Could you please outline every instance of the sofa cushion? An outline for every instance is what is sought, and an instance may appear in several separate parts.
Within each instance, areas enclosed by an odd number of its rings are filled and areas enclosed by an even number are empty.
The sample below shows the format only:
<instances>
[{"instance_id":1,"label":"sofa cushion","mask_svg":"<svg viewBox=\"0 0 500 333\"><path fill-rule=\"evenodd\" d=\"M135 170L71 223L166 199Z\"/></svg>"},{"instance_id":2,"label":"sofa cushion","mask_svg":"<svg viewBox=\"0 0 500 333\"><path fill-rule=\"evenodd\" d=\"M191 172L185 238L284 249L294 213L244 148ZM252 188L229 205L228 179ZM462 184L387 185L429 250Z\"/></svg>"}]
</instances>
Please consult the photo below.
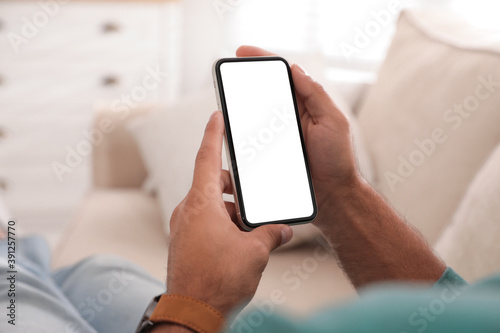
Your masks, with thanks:
<instances>
[{"instance_id":1,"label":"sofa cushion","mask_svg":"<svg viewBox=\"0 0 500 333\"><path fill-rule=\"evenodd\" d=\"M500 33L482 30L469 26L461 20L446 13L429 12L412 10L402 12L397 24L397 28L386 58L379 71L377 82L370 89L360 110L359 120L374 166L377 187L402 214L423 233L430 242L434 243L450 220L466 189L483 162L500 140L500 37Z\"/></svg>"},{"instance_id":2,"label":"sofa cushion","mask_svg":"<svg viewBox=\"0 0 500 333\"><path fill-rule=\"evenodd\" d=\"M94 122L93 131L102 135L98 144L93 145L92 160L93 186L101 188L111 187L118 188L136 188L140 187L146 178L147 172L146 168L143 162L136 142L131 134L126 127L127 122L134 118L141 117L149 112L153 107L153 105L144 105L140 107L122 110L119 112L108 104L97 105L94 111ZM101 130L108 127L111 130Z\"/></svg>"},{"instance_id":3,"label":"sofa cushion","mask_svg":"<svg viewBox=\"0 0 500 333\"><path fill-rule=\"evenodd\" d=\"M168 249L167 239L162 231L162 223L159 209L156 200L139 189L116 189L112 190L98 189L90 192L86 197L74 218L65 231L58 246L53 253L52 267L57 268L73 264L91 255L100 254L108 254L117 255L128 259L145 269L158 279L165 280Z\"/></svg>"},{"instance_id":4,"label":"sofa cushion","mask_svg":"<svg viewBox=\"0 0 500 333\"><path fill-rule=\"evenodd\" d=\"M472 281L500 271L500 144L478 173L463 198L456 213L453 218L452 223L448 226L436 245L436 250L445 262L456 270L465 279Z\"/></svg>"},{"instance_id":5,"label":"sofa cushion","mask_svg":"<svg viewBox=\"0 0 500 333\"><path fill-rule=\"evenodd\" d=\"M174 208L183 200L191 186L194 168L195 158L204 133L204 129L211 113L217 109L213 88L201 92L183 100L182 103L178 103L167 106L158 106L148 115L130 122L129 127L137 142L148 171L148 187L156 191L161 208L166 233L169 234L169 221ZM221 160L225 162L225 157Z\"/></svg>"}]
</instances>

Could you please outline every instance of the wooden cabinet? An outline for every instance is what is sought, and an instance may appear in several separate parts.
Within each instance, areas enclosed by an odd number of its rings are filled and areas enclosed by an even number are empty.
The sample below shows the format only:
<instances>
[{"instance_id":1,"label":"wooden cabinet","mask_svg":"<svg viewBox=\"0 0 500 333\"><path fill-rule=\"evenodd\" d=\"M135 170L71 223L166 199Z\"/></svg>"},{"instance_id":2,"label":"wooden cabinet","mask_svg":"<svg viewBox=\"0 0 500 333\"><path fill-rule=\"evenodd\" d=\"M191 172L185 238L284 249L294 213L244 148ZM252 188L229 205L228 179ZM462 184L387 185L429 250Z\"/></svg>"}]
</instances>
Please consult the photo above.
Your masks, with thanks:
<instances>
[{"instance_id":1,"label":"wooden cabinet","mask_svg":"<svg viewBox=\"0 0 500 333\"><path fill-rule=\"evenodd\" d=\"M50 1L0 1L0 191L22 227L57 225L67 220L90 184L90 155L83 156L80 164L60 177L54 170L54 162L64 164L70 149L76 150L79 143L86 139L85 131L91 128L92 111L97 103L114 103L135 92L139 103L164 103L174 98L178 79L175 63L178 47L177 4L169 2L70 1L66 3ZM162 73L161 81L151 89L141 90L146 76L155 71Z\"/></svg>"}]
</instances>

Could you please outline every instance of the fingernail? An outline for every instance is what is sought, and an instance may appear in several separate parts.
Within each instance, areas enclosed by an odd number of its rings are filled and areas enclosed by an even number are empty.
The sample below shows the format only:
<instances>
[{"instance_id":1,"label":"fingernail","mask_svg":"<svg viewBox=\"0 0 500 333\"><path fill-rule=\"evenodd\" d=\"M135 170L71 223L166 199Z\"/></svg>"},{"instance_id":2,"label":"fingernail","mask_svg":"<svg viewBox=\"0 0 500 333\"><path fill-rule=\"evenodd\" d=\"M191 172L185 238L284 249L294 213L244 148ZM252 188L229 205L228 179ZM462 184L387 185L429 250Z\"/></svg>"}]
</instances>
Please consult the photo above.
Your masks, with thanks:
<instances>
[{"instance_id":1,"label":"fingernail","mask_svg":"<svg viewBox=\"0 0 500 333\"><path fill-rule=\"evenodd\" d=\"M292 228L288 226L284 226L286 227L281 228L281 245L288 243L292 238L293 234Z\"/></svg>"},{"instance_id":2,"label":"fingernail","mask_svg":"<svg viewBox=\"0 0 500 333\"><path fill-rule=\"evenodd\" d=\"M214 111L210 117L209 121L210 120L213 119L219 111Z\"/></svg>"},{"instance_id":3,"label":"fingernail","mask_svg":"<svg viewBox=\"0 0 500 333\"><path fill-rule=\"evenodd\" d=\"M305 69L301 66L298 64L293 65L296 66L297 69L302 73L306 75L309 75Z\"/></svg>"}]
</instances>

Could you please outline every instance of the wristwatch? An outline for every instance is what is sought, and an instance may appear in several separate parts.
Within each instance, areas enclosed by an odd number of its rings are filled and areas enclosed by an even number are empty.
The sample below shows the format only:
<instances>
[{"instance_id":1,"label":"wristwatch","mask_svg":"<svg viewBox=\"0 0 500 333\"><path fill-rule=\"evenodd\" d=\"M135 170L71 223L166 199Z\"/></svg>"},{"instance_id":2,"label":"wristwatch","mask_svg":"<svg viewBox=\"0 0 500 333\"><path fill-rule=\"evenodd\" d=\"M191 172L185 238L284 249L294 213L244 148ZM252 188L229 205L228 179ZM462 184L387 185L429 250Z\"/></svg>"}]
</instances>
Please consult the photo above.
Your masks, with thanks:
<instances>
[{"instance_id":1,"label":"wristwatch","mask_svg":"<svg viewBox=\"0 0 500 333\"><path fill-rule=\"evenodd\" d=\"M149 333L151 330L154 324L150 319L158 303L158 302L163 294L154 297L149 304L143 315L138 327L137 328L135 332L138 333Z\"/></svg>"},{"instance_id":2,"label":"wristwatch","mask_svg":"<svg viewBox=\"0 0 500 333\"><path fill-rule=\"evenodd\" d=\"M216 333L221 332L225 325L225 320L221 313L206 303L188 296L172 294L162 294L153 298L143 315L141 321L136 329L136 333L150 333L154 325L164 323L168 323L185 327L195 332L202 333Z\"/></svg>"}]
</instances>

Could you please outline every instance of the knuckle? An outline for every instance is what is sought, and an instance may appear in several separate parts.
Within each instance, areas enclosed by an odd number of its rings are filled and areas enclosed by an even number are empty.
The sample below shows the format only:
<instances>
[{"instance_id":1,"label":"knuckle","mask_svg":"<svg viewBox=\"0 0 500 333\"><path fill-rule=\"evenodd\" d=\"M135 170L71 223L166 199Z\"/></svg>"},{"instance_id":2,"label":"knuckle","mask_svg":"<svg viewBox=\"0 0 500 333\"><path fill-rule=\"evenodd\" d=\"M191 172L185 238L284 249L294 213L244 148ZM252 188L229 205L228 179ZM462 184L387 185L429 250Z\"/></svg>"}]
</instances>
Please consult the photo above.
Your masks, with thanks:
<instances>
[{"instance_id":1,"label":"knuckle","mask_svg":"<svg viewBox=\"0 0 500 333\"><path fill-rule=\"evenodd\" d=\"M210 156L210 152L208 148L206 147L201 147L198 152L196 156L196 163L198 163L205 160Z\"/></svg>"},{"instance_id":2,"label":"knuckle","mask_svg":"<svg viewBox=\"0 0 500 333\"><path fill-rule=\"evenodd\" d=\"M178 218L181 213L181 207L180 209L181 204L180 204L176 206L173 211L171 217L171 219L175 219Z\"/></svg>"},{"instance_id":3,"label":"knuckle","mask_svg":"<svg viewBox=\"0 0 500 333\"><path fill-rule=\"evenodd\" d=\"M341 119L341 124L346 130L350 132L351 130L351 123L348 117L344 115L343 115Z\"/></svg>"},{"instance_id":4,"label":"knuckle","mask_svg":"<svg viewBox=\"0 0 500 333\"><path fill-rule=\"evenodd\" d=\"M274 232L272 227L265 227L265 234L263 238L259 238L254 240L253 247L254 253L258 254L259 257L264 258L268 258L270 251L281 241L278 239L278 235Z\"/></svg>"},{"instance_id":5,"label":"knuckle","mask_svg":"<svg viewBox=\"0 0 500 333\"><path fill-rule=\"evenodd\" d=\"M262 241L256 241L254 245L253 244L254 253L256 253L259 259L260 258L267 258L269 255L269 250L265 243Z\"/></svg>"},{"instance_id":6,"label":"knuckle","mask_svg":"<svg viewBox=\"0 0 500 333\"><path fill-rule=\"evenodd\" d=\"M277 246L281 241L281 231L280 233L274 232L274 228L271 228L271 227L267 229L267 231L269 235L269 237L272 241L273 248Z\"/></svg>"},{"instance_id":7,"label":"knuckle","mask_svg":"<svg viewBox=\"0 0 500 333\"><path fill-rule=\"evenodd\" d=\"M320 94L327 95L329 95L328 94L326 90L323 86L322 84L317 81L313 81L313 87L316 92Z\"/></svg>"},{"instance_id":8,"label":"knuckle","mask_svg":"<svg viewBox=\"0 0 500 333\"><path fill-rule=\"evenodd\" d=\"M264 246L264 245L261 239L257 237L253 238L251 238L247 241L249 241L249 244L247 244L248 248L252 250L254 253L257 252L261 253L260 252Z\"/></svg>"},{"instance_id":9,"label":"knuckle","mask_svg":"<svg viewBox=\"0 0 500 333\"><path fill-rule=\"evenodd\" d=\"M199 201L198 193L191 189L188 193L187 197L185 199L185 203L187 207L187 209L193 209Z\"/></svg>"},{"instance_id":10,"label":"knuckle","mask_svg":"<svg viewBox=\"0 0 500 333\"><path fill-rule=\"evenodd\" d=\"M335 123L337 124L338 128L347 131L351 132L351 122L348 116L343 112L339 110L337 113L337 115L335 118Z\"/></svg>"},{"instance_id":11,"label":"knuckle","mask_svg":"<svg viewBox=\"0 0 500 333\"><path fill-rule=\"evenodd\" d=\"M181 207L182 203L175 207L175 208L172 213L170 220L170 226L171 230L174 229L178 222L181 218L182 212L181 214L182 209Z\"/></svg>"}]
</instances>

